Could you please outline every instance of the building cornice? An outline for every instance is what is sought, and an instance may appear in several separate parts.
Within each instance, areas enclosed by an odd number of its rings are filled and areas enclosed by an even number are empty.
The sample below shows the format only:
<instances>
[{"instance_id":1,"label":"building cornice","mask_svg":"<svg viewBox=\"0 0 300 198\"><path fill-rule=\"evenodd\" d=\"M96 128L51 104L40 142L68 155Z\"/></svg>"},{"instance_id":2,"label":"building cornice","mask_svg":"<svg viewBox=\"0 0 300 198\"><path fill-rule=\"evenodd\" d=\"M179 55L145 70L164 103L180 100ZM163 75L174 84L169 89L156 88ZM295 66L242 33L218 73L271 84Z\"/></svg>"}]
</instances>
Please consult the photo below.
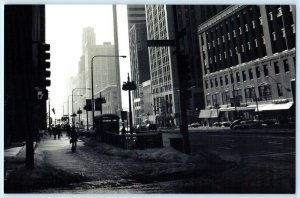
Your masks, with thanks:
<instances>
[{"instance_id":1,"label":"building cornice","mask_svg":"<svg viewBox=\"0 0 300 198\"><path fill-rule=\"evenodd\" d=\"M248 5L235 5L227 8L221 12L211 18L203 23L199 26L198 27L198 34L200 34L205 31L214 26L220 22L230 17Z\"/></svg>"}]
</instances>

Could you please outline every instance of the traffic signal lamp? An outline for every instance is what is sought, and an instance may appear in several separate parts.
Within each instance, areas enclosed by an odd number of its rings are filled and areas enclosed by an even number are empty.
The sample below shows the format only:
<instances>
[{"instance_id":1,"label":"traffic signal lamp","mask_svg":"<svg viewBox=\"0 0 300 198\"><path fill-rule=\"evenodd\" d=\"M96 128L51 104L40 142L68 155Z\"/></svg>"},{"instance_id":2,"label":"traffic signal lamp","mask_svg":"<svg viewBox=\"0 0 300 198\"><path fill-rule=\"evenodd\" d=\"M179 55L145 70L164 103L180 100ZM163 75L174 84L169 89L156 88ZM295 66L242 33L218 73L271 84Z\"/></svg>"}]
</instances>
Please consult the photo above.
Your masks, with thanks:
<instances>
[{"instance_id":1,"label":"traffic signal lamp","mask_svg":"<svg viewBox=\"0 0 300 198\"><path fill-rule=\"evenodd\" d=\"M50 77L51 73L48 69L50 69L50 61L49 63L50 58L50 54L49 52L50 48L50 44L42 43L35 43L36 48L33 50L37 50L36 51L34 54L34 61L36 69L36 76L37 76L36 80L37 86L42 87L40 88L46 87L51 85L51 83L50 79L47 79Z\"/></svg>"}]
</instances>

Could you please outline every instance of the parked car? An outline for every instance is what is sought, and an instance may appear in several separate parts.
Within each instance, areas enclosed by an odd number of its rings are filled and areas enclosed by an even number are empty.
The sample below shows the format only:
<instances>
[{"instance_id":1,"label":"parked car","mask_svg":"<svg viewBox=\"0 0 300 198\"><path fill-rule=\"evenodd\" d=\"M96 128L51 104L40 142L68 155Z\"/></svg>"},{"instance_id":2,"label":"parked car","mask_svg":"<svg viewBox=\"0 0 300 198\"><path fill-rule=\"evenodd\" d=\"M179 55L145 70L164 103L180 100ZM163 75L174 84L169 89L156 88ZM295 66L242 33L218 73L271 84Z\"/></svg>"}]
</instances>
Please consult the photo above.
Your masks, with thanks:
<instances>
[{"instance_id":1,"label":"parked car","mask_svg":"<svg viewBox=\"0 0 300 198\"><path fill-rule=\"evenodd\" d=\"M214 121L213 126L220 127L222 126L221 122L215 122Z\"/></svg>"},{"instance_id":2,"label":"parked car","mask_svg":"<svg viewBox=\"0 0 300 198\"><path fill-rule=\"evenodd\" d=\"M135 128L137 133L142 132L147 132L148 130L146 125L137 125L139 126L135 126L137 127Z\"/></svg>"},{"instance_id":3,"label":"parked car","mask_svg":"<svg viewBox=\"0 0 300 198\"><path fill-rule=\"evenodd\" d=\"M229 126L233 123L229 121L223 121L225 122L221 122L221 125L224 127L231 127Z\"/></svg>"},{"instance_id":4,"label":"parked car","mask_svg":"<svg viewBox=\"0 0 300 198\"><path fill-rule=\"evenodd\" d=\"M231 123L230 128L233 129L236 125L241 124L239 123L243 120L242 119L239 119L235 120Z\"/></svg>"},{"instance_id":5,"label":"parked car","mask_svg":"<svg viewBox=\"0 0 300 198\"><path fill-rule=\"evenodd\" d=\"M261 122L254 120L249 120L245 121L242 121L238 124L233 127L233 129L251 129L262 128L263 126Z\"/></svg>"},{"instance_id":6,"label":"parked car","mask_svg":"<svg viewBox=\"0 0 300 198\"><path fill-rule=\"evenodd\" d=\"M156 131L157 129L157 125L155 124L147 124L146 126L147 130L152 131Z\"/></svg>"},{"instance_id":7,"label":"parked car","mask_svg":"<svg viewBox=\"0 0 300 198\"><path fill-rule=\"evenodd\" d=\"M199 123L193 123L188 126L190 127L197 128L201 126Z\"/></svg>"}]
</instances>

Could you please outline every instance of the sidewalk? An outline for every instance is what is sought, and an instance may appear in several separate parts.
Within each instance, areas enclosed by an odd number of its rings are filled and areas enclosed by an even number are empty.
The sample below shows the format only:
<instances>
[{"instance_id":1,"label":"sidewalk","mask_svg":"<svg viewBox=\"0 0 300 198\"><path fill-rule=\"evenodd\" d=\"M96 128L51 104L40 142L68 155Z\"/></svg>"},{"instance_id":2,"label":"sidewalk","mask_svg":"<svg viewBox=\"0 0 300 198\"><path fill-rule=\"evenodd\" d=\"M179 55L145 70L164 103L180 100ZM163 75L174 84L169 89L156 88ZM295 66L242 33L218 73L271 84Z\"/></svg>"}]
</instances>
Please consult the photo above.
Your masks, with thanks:
<instances>
[{"instance_id":1,"label":"sidewalk","mask_svg":"<svg viewBox=\"0 0 300 198\"><path fill-rule=\"evenodd\" d=\"M8 148L4 150L4 168L5 174L4 179L6 180L12 172L13 172L20 167L24 166L26 159L26 143L24 142L15 142L17 143L12 143L12 145ZM34 150L37 146L37 144L35 141L34 144Z\"/></svg>"}]
</instances>

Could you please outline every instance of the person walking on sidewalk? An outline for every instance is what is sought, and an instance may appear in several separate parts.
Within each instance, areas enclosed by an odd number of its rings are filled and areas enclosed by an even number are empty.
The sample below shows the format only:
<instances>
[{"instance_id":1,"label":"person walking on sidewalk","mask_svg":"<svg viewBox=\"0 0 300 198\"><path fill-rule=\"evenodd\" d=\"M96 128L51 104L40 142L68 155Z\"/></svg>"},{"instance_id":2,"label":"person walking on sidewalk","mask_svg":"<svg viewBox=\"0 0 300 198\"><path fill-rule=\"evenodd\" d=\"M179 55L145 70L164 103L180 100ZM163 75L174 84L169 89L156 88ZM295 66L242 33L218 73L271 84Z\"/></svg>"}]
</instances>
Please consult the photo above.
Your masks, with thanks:
<instances>
[{"instance_id":1,"label":"person walking on sidewalk","mask_svg":"<svg viewBox=\"0 0 300 198\"><path fill-rule=\"evenodd\" d=\"M77 150L76 149L78 138L77 133L75 129L75 125L73 125L71 131L71 137L70 142L72 145L71 149L73 152Z\"/></svg>"}]
</instances>

